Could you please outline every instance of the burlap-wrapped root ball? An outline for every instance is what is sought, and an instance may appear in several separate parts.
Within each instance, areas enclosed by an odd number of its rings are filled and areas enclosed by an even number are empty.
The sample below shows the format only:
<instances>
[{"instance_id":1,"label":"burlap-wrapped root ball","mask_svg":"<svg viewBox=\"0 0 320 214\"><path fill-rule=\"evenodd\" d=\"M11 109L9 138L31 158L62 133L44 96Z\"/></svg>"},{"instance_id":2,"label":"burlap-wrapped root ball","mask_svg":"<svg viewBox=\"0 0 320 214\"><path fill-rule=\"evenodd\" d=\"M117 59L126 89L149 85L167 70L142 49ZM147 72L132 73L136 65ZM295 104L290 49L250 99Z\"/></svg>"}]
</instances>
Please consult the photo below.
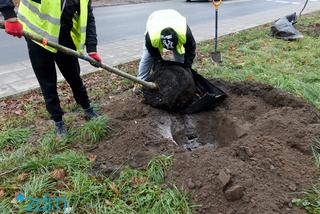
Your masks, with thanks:
<instances>
[{"instance_id":1,"label":"burlap-wrapped root ball","mask_svg":"<svg viewBox=\"0 0 320 214\"><path fill-rule=\"evenodd\" d=\"M154 107L163 109L169 111L173 112L177 112L182 110L192 103L195 95L195 85L192 74L190 70L179 63L173 62L164 61L156 64L147 81L153 82L157 84L158 88L157 90L151 90L144 87L142 90L145 99L144 102Z\"/></svg>"}]
</instances>

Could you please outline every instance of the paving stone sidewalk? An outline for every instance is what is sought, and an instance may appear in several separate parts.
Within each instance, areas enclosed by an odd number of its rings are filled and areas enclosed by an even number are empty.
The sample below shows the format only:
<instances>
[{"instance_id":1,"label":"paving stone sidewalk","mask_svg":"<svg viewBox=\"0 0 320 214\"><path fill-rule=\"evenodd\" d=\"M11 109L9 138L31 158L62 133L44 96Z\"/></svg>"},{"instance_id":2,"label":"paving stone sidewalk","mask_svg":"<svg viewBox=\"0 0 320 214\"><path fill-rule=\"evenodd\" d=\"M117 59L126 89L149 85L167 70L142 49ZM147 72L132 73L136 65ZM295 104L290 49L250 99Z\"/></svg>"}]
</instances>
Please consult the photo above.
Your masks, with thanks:
<instances>
[{"instance_id":1,"label":"paving stone sidewalk","mask_svg":"<svg viewBox=\"0 0 320 214\"><path fill-rule=\"evenodd\" d=\"M38 83L32 69L29 61L23 61L18 63L6 65L0 65L0 98L13 95L17 95L28 92L30 90L39 87ZM139 37L131 37L130 40L113 42L105 45L99 45L98 50L104 63L113 66L135 60L140 58L142 52L143 42L143 38ZM273 13L268 12L260 13L258 19L254 14L245 16L231 20L221 20L220 25L220 31L219 36L228 34L250 28L270 22L282 16L286 12L282 9L273 11ZM214 30L213 22L210 22L195 26L191 26L192 30L197 42L207 40L213 38L213 28ZM82 61L80 62L82 74L85 74L99 70L86 62ZM312 12L317 9L309 8L304 12ZM62 75L58 71L58 79L61 80L63 79Z\"/></svg>"}]
</instances>

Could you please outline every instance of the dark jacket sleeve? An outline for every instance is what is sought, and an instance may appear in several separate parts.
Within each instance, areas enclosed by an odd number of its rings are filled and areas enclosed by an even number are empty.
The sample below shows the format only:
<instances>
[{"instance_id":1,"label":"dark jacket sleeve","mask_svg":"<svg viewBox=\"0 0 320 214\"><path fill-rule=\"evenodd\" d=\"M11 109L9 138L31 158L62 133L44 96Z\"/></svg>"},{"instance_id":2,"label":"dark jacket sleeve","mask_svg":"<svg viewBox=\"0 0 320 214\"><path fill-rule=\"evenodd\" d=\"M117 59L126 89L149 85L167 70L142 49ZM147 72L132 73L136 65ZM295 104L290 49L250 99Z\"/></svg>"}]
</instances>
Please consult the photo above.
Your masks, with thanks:
<instances>
[{"instance_id":1,"label":"dark jacket sleeve","mask_svg":"<svg viewBox=\"0 0 320 214\"><path fill-rule=\"evenodd\" d=\"M146 33L145 39L145 43L146 47L148 50L150 54L156 61L158 60L162 60L162 58L160 52L158 48L154 48L151 43L150 37L148 33Z\"/></svg>"},{"instance_id":2,"label":"dark jacket sleeve","mask_svg":"<svg viewBox=\"0 0 320 214\"><path fill-rule=\"evenodd\" d=\"M85 43L87 50L88 53L92 52L96 52L97 50L97 38L96 29L95 18L93 14L93 10L91 4L91 0L90 0L88 6L88 17L86 33L86 41Z\"/></svg>"},{"instance_id":3,"label":"dark jacket sleeve","mask_svg":"<svg viewBox=\"0 0 320 214\"><path fill-rule=\"evenodd\" d=\"M188 25L187 27L186 40L186 44L184 45L185 49L185 60L184 64L187 66L191 67L193 63L193 61L196 55L195 50L196 52L196 43L191 30Z\"/></svg>"},{"instance_id":4,"label":"dark jacket sleeve","mask_svg":"<svg viewBox=\"0 0 320 214\"><path fill-rule=\"evenodd\" d=\"M16 14L14 10L14 5L12 1L13 0L0 0L0 11L4 17L5 20L11 18L16 17Z\"/></svg>"}]
</instances>

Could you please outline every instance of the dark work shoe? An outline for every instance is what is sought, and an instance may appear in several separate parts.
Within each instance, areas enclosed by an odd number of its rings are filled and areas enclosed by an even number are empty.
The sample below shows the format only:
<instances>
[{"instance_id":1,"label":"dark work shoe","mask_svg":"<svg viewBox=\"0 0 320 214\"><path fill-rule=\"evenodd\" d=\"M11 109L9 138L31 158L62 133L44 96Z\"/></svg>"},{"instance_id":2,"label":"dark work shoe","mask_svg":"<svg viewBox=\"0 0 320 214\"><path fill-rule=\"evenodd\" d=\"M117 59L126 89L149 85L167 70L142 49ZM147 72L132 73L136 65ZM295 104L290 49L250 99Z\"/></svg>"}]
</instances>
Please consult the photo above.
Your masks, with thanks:
<instances>
[{"instance_id":1,"label":"dark work shoe","mask_svg":"<svg viewBox=\"0 0 320 214\"><path fill-rule=\"evenodd\" d=\"M86 120L90 120L98 117L100 116L94 111L92 107L91 108L85 109L84 110Z\"/></svg>"},{"instance_id":2,"label":"dark work shoe","mask_svg":"<svg viewBox=\"0 0 320 214\"><path fill-rule=\"evenodd\" d=\"M62 121L57 121L59 122L55 122L55 129L57 137L61 139L65 138L67 136L67 132L65 128L64 122Z\"/></svg>"}]
</instances>

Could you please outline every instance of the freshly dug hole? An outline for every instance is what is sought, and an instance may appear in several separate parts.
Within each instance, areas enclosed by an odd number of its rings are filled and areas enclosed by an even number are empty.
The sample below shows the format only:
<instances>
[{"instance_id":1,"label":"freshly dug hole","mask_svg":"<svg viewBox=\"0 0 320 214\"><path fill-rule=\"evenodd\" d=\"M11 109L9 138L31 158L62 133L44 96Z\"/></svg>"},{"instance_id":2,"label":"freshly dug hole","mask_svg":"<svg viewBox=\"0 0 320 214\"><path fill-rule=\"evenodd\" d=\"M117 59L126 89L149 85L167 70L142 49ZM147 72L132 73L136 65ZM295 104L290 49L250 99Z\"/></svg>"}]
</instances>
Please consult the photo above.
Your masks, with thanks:
<instances>
[{"instance_id":1,"label":"freshly dug hole","mask_svg":"<svg viewBox=\"0 0 320 214\"><path fill-rule=\"evenodd\" d=\"M216 85L226 90L229 96L225 101L214 110L191 115L183 115L171 114L165 111L153 108L145 104L129 91L114 98L105 100L104 111L112 118L114 132L106 141L99 143L93 152L98 156L95 171L109 174L114 170L124 165L128 165L135 168L144 168L149 160L161 154L168 154L173 155L174 161L173 169L167 177L166 182L175 184L180 188L190 192L192 203L201 205L193 213L238 213L242 214L253 213L306 213L302 210L291 206L291 200L298 196L295 192L300 192L316 183L319 175L311 156L310 148L314 139L320 137L320 120L318 111L300 99L267 85L250 82L235 82L213 81Z\"/></svg>"},{"instance_id":2,"label":"freshly dug hole","mask_svg":"<svg viewBox=\"0 0 320 214\"><path fill-rule=\"evenodd\" d=\"M178 145L187 150L192 151L201 148L210 148L212 151L216 148L226 146L234 140L245 135L249 127L245 127L246 124L239 122L232 118L228 117L228 115L222 115L214 116L204 119L203 117L199 117L199 115L184 115L186 116L172 117L168 117L167 120L170 120L164 125L159 125L159 133L164 137L172 140L174 144ZM164 130L168 130L166 134Z\"/></svg>"}]
</instances>

